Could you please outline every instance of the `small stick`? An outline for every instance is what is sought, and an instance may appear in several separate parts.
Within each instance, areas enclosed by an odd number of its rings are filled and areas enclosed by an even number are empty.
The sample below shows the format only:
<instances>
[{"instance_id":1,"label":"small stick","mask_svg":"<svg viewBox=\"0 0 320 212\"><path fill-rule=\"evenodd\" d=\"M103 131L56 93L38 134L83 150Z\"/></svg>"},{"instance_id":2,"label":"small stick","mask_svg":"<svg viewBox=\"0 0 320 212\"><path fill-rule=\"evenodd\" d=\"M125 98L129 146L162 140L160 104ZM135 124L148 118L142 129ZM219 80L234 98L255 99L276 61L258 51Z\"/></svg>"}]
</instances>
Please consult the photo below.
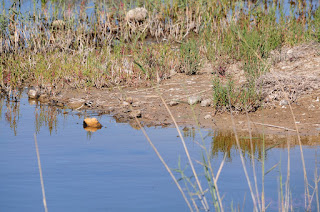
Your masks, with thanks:
<instances>
[{"instance_id":1,"label":"small stick","mask_svg":"<svg viewBox=\"0 0 320 212\"><path fill-rule=\"evenodd\" d=\"M48 212L46 200L45 193L43 178L41 165L39 151L37 141L36 134L34 134L35 144L37 156L39 170L40 176L41 185L42 189L43 200L43 204L44 206L45 212Z\"/></svg>"},{"instance_id":2,"label":"small stick","mask_svg":"<svg viewBox=\"0 0 320 212\"><path fill-rule=\"evenodd\" d=\"M297 131L289 128L288 128L275 125L267 124L265 124L257 122L252 122L252 123L265 126L276 128L283 129L288 131L292 131L295 132Z\"/></svg>"}]
</instances>

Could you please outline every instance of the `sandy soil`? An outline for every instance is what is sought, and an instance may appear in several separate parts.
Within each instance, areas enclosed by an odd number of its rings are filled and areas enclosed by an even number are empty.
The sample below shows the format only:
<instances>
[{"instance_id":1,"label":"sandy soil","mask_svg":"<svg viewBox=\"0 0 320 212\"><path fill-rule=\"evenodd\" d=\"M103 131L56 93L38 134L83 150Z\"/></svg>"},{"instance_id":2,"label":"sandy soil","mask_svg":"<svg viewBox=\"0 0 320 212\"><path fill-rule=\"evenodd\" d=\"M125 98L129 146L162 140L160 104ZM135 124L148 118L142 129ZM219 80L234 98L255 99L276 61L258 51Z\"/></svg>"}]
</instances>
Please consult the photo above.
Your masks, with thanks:
<instances>
[{"instance_id":1,"label":"sandy soil","mask_svg":"<svg viewBox=\"0 0 320 212\"><path fill-rule=\"evenodd\" d=\"M194 126L198 123L202 127L224 130L232 130L231 113L218 113L212 106L202 107L199 103L192 106L188 104L188 97L196 97L204 100L212 98L212 81L215 71L210 65L206 65L204 69L199 74L189 76L179 73L174 74L171 78L160 82L153 87L141 87L137 88L117 87L110 89L96 89L80 90L63 89L61 93L48 101L56 105L65 106L79 110L90 109L113 115L118 122L129 122L133 127L138 128L133 116L138 116L141 123L145 126L165 126L172 125L173 121L158 95L161 95L168 105L174 101L178 103L169 107L179 126ZM285 48L280 52L274 52L271 61L272 65L270 73L262 76L257 85L261 89L265 99L264 105L255 112L251 112L248 117L244 114L234 113L235 125L238 132L248 132L248 120L250 120L251 130L256 133L277 134L295 134L295 124L298 128L301 135L313 135L318 136L320 132L320 45L309 44L291 48ZM243 80L243 72L238 64L232 64L227 67L227 72L239 79L239 85ZM295 118L295 122L288 104L282 101L286 99L281 87L288 94Z\"/></svg>"}]
</instances>

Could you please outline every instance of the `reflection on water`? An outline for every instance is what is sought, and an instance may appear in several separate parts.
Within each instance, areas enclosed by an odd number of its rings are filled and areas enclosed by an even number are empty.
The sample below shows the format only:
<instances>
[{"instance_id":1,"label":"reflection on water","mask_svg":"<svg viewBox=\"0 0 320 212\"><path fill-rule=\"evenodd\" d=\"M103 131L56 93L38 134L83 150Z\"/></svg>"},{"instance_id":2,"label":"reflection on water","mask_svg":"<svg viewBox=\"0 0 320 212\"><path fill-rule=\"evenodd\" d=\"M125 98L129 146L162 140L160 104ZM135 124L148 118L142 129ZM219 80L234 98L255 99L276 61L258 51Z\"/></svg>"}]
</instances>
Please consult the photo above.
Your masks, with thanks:
<instances>
[{"instance_id":1,"label":"reflection on water","mask_svg":"<svg viewBox=\"0 0 320 212\"><path fill-rule=\"evenodd\" d=\"M274 135L258 135L252 135L252 148L251 146L250 139L248 135L239 136L240 146L245 156L254 153L258 159L262 159L262 147L264 143L266 150L273 148L287 148L287 142L289 138L292 147L299 144L296 136ZM61 116L65 121L70 115L68 109L55 107L48 104L41 104L38 100L28 99L28 104L34 108L34 120L35 132L38 134L43 127L49 130L51 135L53 131L57 134L58 124L57 116ZM217 131L207 129L203 139L211 138L211 149L212 157L218 157L219 153L225 153L228 161L232 162L232 150L237 149L235 137L233 132ZM20 90L15 97L16 101L12 96L4 98L5 97L0 98L0 119L2 119L3 109L5 109L5 119L14 133L17 137L17 125L19 121L20 109L20 100L22 93ZM184 138L189 138L193 141L197 140L198 129L194 127L185 127L181 130ZM301 141L303 145L317 145L320 140L320 135L318 136L310 135L312 136L301 136ZM139 125L133 120L123 119L120 117L114 116L113 118L116 123L126 123L136 130L140 130ZM94 132L96 132L99 128L87 127L83 128L87 133L87 137L89 140ZM82 124L82 118L87 117L87 111L82 112L77 112L72 114L73 116L77 116ZM267 158L267 150L265 157Z\"/></svg>"},{"instance_id":2,"label":"reflection on water","mask_svg":"<svg viewBox=\"0 0 320 212\"><path fill-rule=\"evenodd\" d=\"M213 157L217 157L219 152L222 152L226 154L227 161L232 161L232 154L231 156L232 149L236 149L236 142L234 134L230 132L226 133L220 132L216 132L212 138L212 149L211 147ZM257 158L261 160L262 158L262 151L263 147L262 136L258 136L260 137L253 137L252 142L252 146L250 142L250 138L240 137L239 140L240 146L245 157L246 156L250 156L248 157L249 159L252 151L254 155L257 155ZM267 154L265 154L265 158L267 158Z\"/></svg>"},{"instance_id":3,"label":"reflection on water","mask_svg":"<svg viewBox=\"0 0 320 212\"><path fill-rule=\"evenodd\" d=\"M56 108L52 107L44 106L38 103L39 102L34 102L34 100L29 101L29 103L36 105L34 113L35 117L35 131L38 133L40 131L41 127L45 126L48 127L50 134L51 134L53 129L54 129L56 133L57 128L57 117L58 113L61 114L63 114L61 110L57 110Z\"/></svg>"},{"instance_id":4,"label":"reflection on water","mask_svg":"<svg viewBox=\"0 0 320 212\"><path fill-rule=\"evenodd\" d=\"M93 112L82 112L54 107L27 100L25 93L19 94L23 97L17 101L12 98L0 98L0 170L0 179L1 183L0 192L0 208L6 211L42 211L41 190L34 146L33 133L37 134L49 210L58 211L187 211L188 209L178 190L139 130L134 123L123 123L122 118L114 119L105 115L99 116ZM271 211L278 210L279 180L279 170L282 176L286 176L287 152L286 143L289 138L291 145L290 153L291 171L290 175L292 203L296 210L304 209L304 183L299 148L294 137L278 136L266 136L254 135L252 146L247 135L239 135L241 148L245 158L249 175L252 179L251 152L255 154L257 175L261 180L262 166L263 141L267 150L265 156L265 172L281 161L281 165L268 174L265 181L265 191L267 203ZM219 189L224 197L223 202L226 211L232 210L231 202L242 205L244 201L244 194L248 195L248 187L243 171L233 133L201 129L202 138L197 128L185 127L182 131L191 155L195 161L201 161L201 147L197 144L202 143L212 154L211 159L215 173L224 156L228 156L219 178ZM175 129L171 128L150 128L145 129L171 169L178 167L178 161L181 160L181 167L189 167L182 146ZM315 168L320 166L315 161L320 159L315 156L318 150L319 137L309 137L303 138L306 165L306 169L311 185L313 179ZM96 116L104 127L99 131L83 129L82 120L87 116ZM203 168L198 162L195 167L205 188L209 187L203 174ZM252 202L250 198L246 198L243 211L252 211ZM186 171L186 175L193 179L191 171ZM261 181L258 180L259 191L261 192ZM175 173L177 178L181 177L179 173ZM317 208L314 203L312 210ZM210 198L209 191L207 197Z\"/></svg>"}]
</instances>

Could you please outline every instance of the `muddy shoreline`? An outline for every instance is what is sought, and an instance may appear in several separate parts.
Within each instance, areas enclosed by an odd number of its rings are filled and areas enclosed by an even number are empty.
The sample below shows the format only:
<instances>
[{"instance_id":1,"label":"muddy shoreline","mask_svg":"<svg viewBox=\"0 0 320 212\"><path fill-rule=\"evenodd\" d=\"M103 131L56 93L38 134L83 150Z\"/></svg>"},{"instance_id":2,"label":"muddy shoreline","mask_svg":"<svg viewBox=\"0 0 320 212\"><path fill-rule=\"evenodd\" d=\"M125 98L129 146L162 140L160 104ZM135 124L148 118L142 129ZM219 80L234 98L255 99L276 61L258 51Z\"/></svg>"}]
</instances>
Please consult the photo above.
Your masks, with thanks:
<instances>
[{"instance_id":1,"label":"muddy shoreline","mask_svg":"<svg viewBox=\"0 0 320 212\"><path fill-rule=\"evenodd\" d=\"M222 113L215 110L213 106L204 106L199 102L193 105L188 104L189 97L199 96L201 100L206 100L210 98L212 94L209 77L214 77L210 74L205 74L190 76L182 74L178 74L170 79L165 81L154 87L122 88L118 87L111 89L98 89L92 88L85 90L64 89L60 91L58 95L54 97L48 97L41 95L39 99L41 103L62 107L66 107L75 110L94 110L101 114L107 114L112 115L117 122L128 123L135 128L139 128L134 117L137 116L142 126L163 126L161 127L173 126L173 121L160 98L160 94L164 99L179 126L186 127L196 127L216 129L220 131L233 131L233 127L230 113L226 112ZM249 133L248 122L249 118L252 133L259 134L296 135L295 126L289 105L279 105L269 108L260 107L257 111L246 114L233 111L233 115L237 132L242 133ZM320 91L316 91L311 94L304 95L291 104L299 131L300 135L312 135L316 136L320 134L320 103L318 98L320 95ZM207 82L203 81L207 78Z\"/></svg>"},{"instance_id":2,"label":"muddy shoreline","mask_svg":"<svg viewBox=\"0 0 320 212\"><path fill-rule=\"evenodd\" d=\"M137 117L143 126L170 126L174 123L160 97L161 95L170 109L178 125L184 127L197 127L217 129L221 131L234 131L230 112L217 111L212 104L213 92L213 80L217 75L214 64L206 63L196 75L187 75L183 73L172 73L168 79L156 82L150 87L151 82L147 82L143 85L133 87L123 86L115 86L111 88L96 88L74 89L67 85L62 88L53 87L49 85L43 86L37 86L31 83L29 89L36 91L36 101L60 107L66 107L75 110L93 110L103 114L110 114L119 122L127 122L135 128L139 128L134 118ZM237 132L249 133L248 120L250 120L250 128L253 133L278 134L296 134L296 124L301 135L313 135L318 136L320 132L320 63L319 44L310 43L291 48L285 48L278 52L273 52L273 56L269 61L271 65L270 71L257 80L258 89L263 95L262 105L254 112L249 112L248 117L245 112L234 111L233 115ZM244 72L238 62L227 66L226 74L236 79L237 86L241 87L245 81ZM295 122L290 109L289 102L292 107ZM14 96L14 91L10 93Z\"/></svg>"}]
</instances>

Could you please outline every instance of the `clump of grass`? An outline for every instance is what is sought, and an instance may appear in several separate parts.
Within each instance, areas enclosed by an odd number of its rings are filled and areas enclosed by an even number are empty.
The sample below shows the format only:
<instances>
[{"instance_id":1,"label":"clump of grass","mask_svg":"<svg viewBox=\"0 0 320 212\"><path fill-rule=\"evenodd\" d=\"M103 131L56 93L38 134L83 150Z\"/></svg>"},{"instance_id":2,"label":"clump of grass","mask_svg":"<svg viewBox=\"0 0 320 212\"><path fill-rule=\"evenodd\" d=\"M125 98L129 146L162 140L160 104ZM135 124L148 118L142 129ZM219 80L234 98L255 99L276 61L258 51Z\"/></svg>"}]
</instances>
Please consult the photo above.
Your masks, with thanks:
<instances>
[{"instance_id":1,"label":"clump of grass","mask_svg":"<svg viewBox=\"0 0 320 212\"><path fill-rule=\"evenodd\" d=\"M199 70L201 67L201 61L199 47L198 42L195 41L197 40L191 39L181 44L180 49L181 71L189 75L196 74Z\"/></svg>"},{"instance_id":2,"label":"clump of grass","mask_svg":"<svg viewBox=\"0 0 320 212\"><path fill-rule=\"evenodd\" d=\"M220 111L230 111L230 110L243 112L248 111L255 111L260 105L260 96L255 89L254 84L248 84L240 88L235 86L234 80L228 79L224 85L221 81L217 76L213 81L213 103L216 109ZM231 103L229 105L229 98Z\"/></svg>"},{"instance_id":3,"label":"clump of grass","mask_svg":"<svg viewBox=\"0 0 320 212\"><path fill-rule=\"evenodd\" d=\"M314 28L313 28L316 40L319 42L320 42L320 8L318 7L316 11L315 11L313 23L314 23Z\"/></svg>"}]
</instances>

